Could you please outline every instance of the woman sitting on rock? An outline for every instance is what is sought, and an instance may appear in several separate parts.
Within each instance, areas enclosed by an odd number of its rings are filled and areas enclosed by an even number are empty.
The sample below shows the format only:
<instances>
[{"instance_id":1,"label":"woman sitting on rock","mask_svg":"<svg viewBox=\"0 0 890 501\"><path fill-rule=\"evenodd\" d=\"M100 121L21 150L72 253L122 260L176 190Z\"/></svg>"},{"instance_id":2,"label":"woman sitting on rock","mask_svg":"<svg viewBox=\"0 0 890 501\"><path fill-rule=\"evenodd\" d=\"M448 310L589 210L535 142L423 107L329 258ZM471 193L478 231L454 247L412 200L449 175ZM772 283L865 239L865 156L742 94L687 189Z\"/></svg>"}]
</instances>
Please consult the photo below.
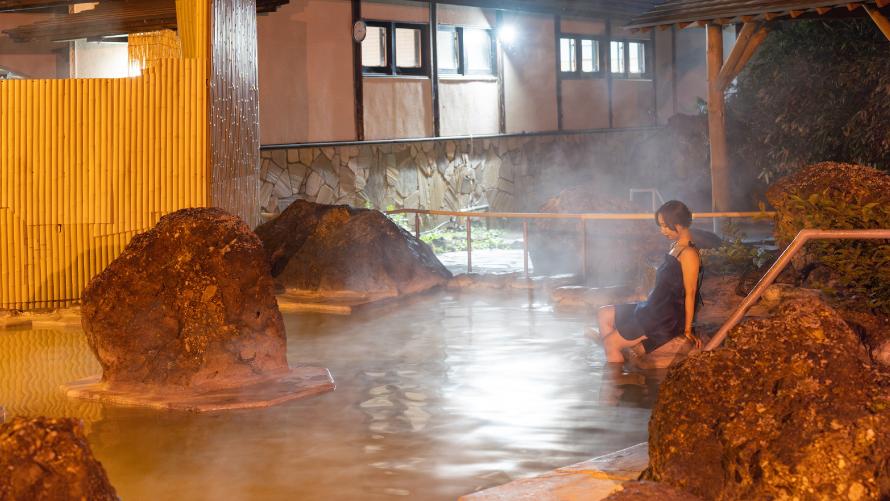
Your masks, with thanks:
<instances>
[{"instance_id":1,"label":"woman sitting on rock","mask_svg":"<svg viewBox=\"0 0 890 501\"><path fill-rule=\"evenodd\" d=\"M701 276L701 263L698 251L691 239L690 229L692 214L686 205L673 199L661 206L655 213L655 219L663 235L674 242L662 265L657 269L655 286L645 302L603 306L598 310L599 335L604 347L608 362L624 363L625 359L622 350L633 348L640 344L648 354L675 337L684 335L697 349L701 349L701 341L694 335L692 325L697 303L700 302L699 288Z\"/></svg>"}]
</instances>

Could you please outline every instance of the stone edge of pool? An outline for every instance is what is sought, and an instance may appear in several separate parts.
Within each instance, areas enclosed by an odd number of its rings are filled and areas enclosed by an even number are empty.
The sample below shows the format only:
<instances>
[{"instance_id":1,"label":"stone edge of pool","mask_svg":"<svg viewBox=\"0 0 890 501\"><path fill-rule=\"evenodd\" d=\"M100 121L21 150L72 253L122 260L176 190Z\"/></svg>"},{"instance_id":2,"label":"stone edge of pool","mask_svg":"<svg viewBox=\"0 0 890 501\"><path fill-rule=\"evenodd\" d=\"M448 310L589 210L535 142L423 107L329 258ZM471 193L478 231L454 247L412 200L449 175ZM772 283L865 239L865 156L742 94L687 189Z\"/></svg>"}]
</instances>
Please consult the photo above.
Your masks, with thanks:
<instances>
[{"instance_id":1,"label":"stone edge of pool","mask_svg":"<svg viewBox=\"0 0 890 501\"><path fill-rule=\"evenodd\" d=\"M648 465L648 443L644 442L633 446L585 461L556 469L534 477L520 479L498 486L462 496L457 501L598 501L621 489L621 484L627 481L636 480L640 474Z\"/></svg>"}]
</instances>

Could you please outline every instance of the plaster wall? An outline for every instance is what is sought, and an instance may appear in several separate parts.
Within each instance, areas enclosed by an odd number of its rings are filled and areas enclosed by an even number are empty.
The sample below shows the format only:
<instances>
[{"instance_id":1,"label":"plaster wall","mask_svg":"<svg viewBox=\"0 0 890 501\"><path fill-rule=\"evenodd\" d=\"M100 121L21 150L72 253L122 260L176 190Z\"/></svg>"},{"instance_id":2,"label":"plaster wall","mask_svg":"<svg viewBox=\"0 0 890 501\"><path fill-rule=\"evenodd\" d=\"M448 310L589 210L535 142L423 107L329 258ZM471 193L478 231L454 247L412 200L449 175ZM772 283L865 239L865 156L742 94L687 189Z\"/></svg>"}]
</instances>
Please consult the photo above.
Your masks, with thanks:
<instances>
[{"instance_id":1,"label":"plaster wall","mask_svg":"<svg viewBox=\"0 0 890 501\"><path fill-rule=\"evenodd\" d=\"M654 48L655 58L655 79L657 103L657 118L659 124L665 124L670 117L675 113L673 93L674 87L672 63L673 51L673 30L662 31L658 30L655 34Z\"/></svg>"},{"instance_id":2,"label":"plaster wall","mask_svg":"<svg viewBox=\"0 0 890 501\"><path fill-rule=\"evenodd\" d=\"M603 20L596 20L572 18L561 18L560 23L562 33L578 34L585 35L604 36L606 33L606 22Z\"/></svg>"},{"instance_id":3,"label":"plaster wall","mask_svg":"<svg viewBox=\"0 0 890 501\"><path fill-rule=\"evenodd\" d=\"M64 78L68 77L67 73L59 75L59 68L64 69L67 64L67 53L68 43L38 43L34 42L24 43L15 42L5 35L0 35L0 67L26 77L34 79L57 78ZM43 14L11 13L0 13L0 30L8 29L49 19L53 15ZM57 48L62 52L52 52Z\"/></svg>"},{"instance_id":4,"label":"plaster wall","mask_svg":"<svg viewBox=\"0 0 890 501\"><path fill-rule=\"evenodd\" d=\"M440 120L440 131L443 136L473 135L482 134L498 134L499 128L498 85L496 80L483 80L441 79L439 86Z\"/></svg>"},{"instance_id":5,"label":"plaster wall","mask_svg":"<svg viewBox=\"0 0 890 501\"><path fill-rule=\"evenodd\" d=\"M355 139L351 20L351 3L343 0L293 0L275 12L257 17L260 120L260 144L272 144Z\"/></svg>"},{"instance_id":6,"label":"plaster wall","mask_svg":"<svg viewBox=\"0 0 890 501\"><path fill-rule=\"evenodd\" d=\"M373 1L363 0L361 6L362 18L370 20L393 21L420 23L426 24L429 23L429 11L425 2L415 2L404 0L378 1ZM341 0L336 0L347 5L351 5L351 1Z\"/></svg>"},{"instance_id":7,"label":"plaster wall","mask_svg":"<svg viewBox=\"0 0 890 501\"><path fill-rule=\"evenodd\" d=\"M649 80L623 80L615 79L613 83L613 128L641 127L654 125L655 117L653 90L653 82Z\"/></svg>"},{"instance_id":8,"label":"plaster wall","mask_svg":"<svg viewBox=\"0 0 890 501\"><path fill-rule=\"evenodd\" d=\"M516 39L512 45L504 47L504 80L506 111L506 132L552 131L557 129L556 81L555 22L552 16L505 12L503 16L503 24L512 24L516 30Z\"/></svg>"},{"instance_id":9,"label":"plaster wall","mask_svg":"<svg viewBox=\"0 0 890 501\"><path fill-rule=\"evenodd\" d=\"M370 77L364 79L364 113L365 137L370 140L399 138L428 137L432 135L433 129L432 123L431 82L428 78L400 78Z\"/></svg>"},{"instance_id":10,"label":"plaster wall","mask_svg":"<svg viewBox=\"0 0 890 501\"><path fill-rule=\"evenodd\" d=\"M461 6L444 4L438 4L438 24L471 26L489 29L495 28L496 20L496 15L493 10L474 7Z\"/></svg>"},{"instance_id":11,"label":"plaster wall","mask_svg":"<svg viewBox=\"0 0 890 501\"><path fill-rule=\"evenodd\" d=\"M704 28L688 28L676 31L676 66L675 70L677 78L677 112L687 114L698 114L698 100L706 101L708 93L707 82L706 51L706 32Z\"/></svg>"},{"instance_id":12,"label":"plaster wall","mask_svg":"<svg viewBox=\"0 0 890 501\"><path fill-rule=\"evenodd\" d=\"M609 128L609 115L608 84L605 78L590 79L562 79L562 96L563 128L567 130L605 128Z\"/></svg>"}]
</instances>

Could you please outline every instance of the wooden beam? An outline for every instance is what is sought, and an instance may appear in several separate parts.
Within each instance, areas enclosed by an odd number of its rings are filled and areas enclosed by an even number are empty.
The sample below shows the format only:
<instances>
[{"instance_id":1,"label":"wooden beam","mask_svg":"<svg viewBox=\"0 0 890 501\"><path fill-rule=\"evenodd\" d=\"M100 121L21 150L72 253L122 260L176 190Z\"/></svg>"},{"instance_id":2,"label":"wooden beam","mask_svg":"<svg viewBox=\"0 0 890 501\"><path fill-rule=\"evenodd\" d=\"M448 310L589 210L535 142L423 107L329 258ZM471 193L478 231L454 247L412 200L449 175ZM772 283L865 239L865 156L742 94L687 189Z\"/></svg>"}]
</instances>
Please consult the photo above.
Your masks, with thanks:
<instances>
[{"instance_id":1,"label":"wooden beam","mask_svg":"<svg viewBox=\"0 0 890 501\"><path fill-rule=\"evenodd\" d=\"M355 134L356 140L361 141L365 140L364 121L364 112L363 103L364 99L363 84L363 72L361 43L352 39L353 59L353 82L354 104L354 114ZM362 19L361 6L361 0L352 0L351 7L351 14L353 26L358 21Z\"/></svg>"},{"instance_id":2,"label":"wooden beam","mask_svg":"<svg viewBox=\"0 0 890 501\"><path fill-rule=\"evenodd\" d=\"M747 23L751 22L755 20L757 16L751 15L745 15L741 16L741 21L742 19L743 23Z\"/></svg>"},{"instance_id":3,"label":"wooden beam","mask_svg":"<svg viewBox=\"0 0 890 501\"><path fill-rule=\"evenodd\" d=\"M819 15L824 15L832 10L833 7L818 7L817 6L816 11Z\"/></svg>"},{"instance_id":4,"label":"wooden beam","mask_svg":"<svg viewBox=\"0 0 890 501\"><path fill-rule=\"evenodd\" d=\"M848 3L847 6L848 11L853 11L857 9L861 5L858 3Z\"/></svg>"},{"instance_id":5,"label":"wooden beam","mask_svg":"<svg viewBox=\"0 0 890 501\"><path fill-rule=\"evenodd\" d=\"M796 18L803 14L806 11L800 10L791 10L790 13L790 17L792 18Z\"/></svg>"},{"instance_id":6,"label":"wooden beam","mask_svg":"<svg viewBox=\"0 0 890 501\"><path fill-rule=\"evenodd\" d=\"M705 27L709 25L707 21L701 20L694 22L694 24L698 27Z\"/></svg>"},{"instance_id":7,"label":"wooden beam","mask_svg":"<svg viewBox=\"0 0 890 501\"><path fill-rule=\"evenodd\" d=\"M878 10L865 6L866 11L874 22L882 32L890 42L890 20L885 16Z\"/></svg>"},{"instance_id":8,"label":"wooden beam","mask_svg":"<svg viewBox=\"0 0 890 501\"><path fill-rule=\"evenodd\" d=\"M890 5L890 0L877 0L876 4L878 8L882 8L888 5Z\"/></svg>"},{"instance_id":9,"label":"wooden beam","mask_svg":"<svg viewBox=\"0 0 890 501\"><path fill-rule=\"evenodd\" d=\"M718 76L718 80L721 90L725 90L732 78L728 75L737 64L742 55L746 47L757 30L757 24L748 22L744 24L726 61L722 66Z\"/></svg>"},{"instance_id":10,"label":"wooden beam","mask_svg":"<svg viewBox=\"0 0 890 501\"><path fill-rule=\"evenodd\" d=\"M707 54L708 96L708 120L710 152L712 199L712 206L714 210L723 210L728 209L730 198L727 148L726 144L724 91L719 87L718 77L723 64L723 34L721 25L709 24L707 28Z\"/></svg>"},{"instance_id":11,"label":"wooden beam","mask_svg":"<svg viewBox=\"0 0 890 501\"><path fill-rule=\"evenodd\" d=\"M785 13L779 12L768 12L764 14L764 18L768 21L770 21L783 15Z\"/></svg>"},{"instance_id":12,"label":"wooden beam","mask_svg":"<svg viewBox=\"0 0 890 501\"><path fill-rule=\"evenodd\" d=\"M678 29L682 30L688 27L693 23L690 22L682 22L677 24Z\"/></svg>"},{"instance_id":13,"label":"wooden beam","mask_svg":"<svg viewBox=\"0 0 890 501\"><path fill-rule=\"evenodd\" d=\"M727 63L721 71L719 83L722 87L724 91L729 85L738 75L750 60L758 48L766 38L768 34L768 30L765 26L761 26L751 37L745 45L738 58L734 61L731 67Z\"/></svg>"}]
</instances>

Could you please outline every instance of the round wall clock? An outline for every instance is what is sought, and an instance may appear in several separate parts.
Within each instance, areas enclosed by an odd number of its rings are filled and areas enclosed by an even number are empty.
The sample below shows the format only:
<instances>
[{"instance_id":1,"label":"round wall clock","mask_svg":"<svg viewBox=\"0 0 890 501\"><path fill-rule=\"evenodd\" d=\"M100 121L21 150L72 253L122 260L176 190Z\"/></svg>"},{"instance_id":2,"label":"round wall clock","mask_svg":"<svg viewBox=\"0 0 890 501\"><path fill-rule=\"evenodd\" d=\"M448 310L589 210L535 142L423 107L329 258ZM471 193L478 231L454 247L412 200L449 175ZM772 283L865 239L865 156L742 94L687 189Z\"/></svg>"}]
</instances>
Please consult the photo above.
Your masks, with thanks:
<instances>
[{"instance_id":1,"label":"round wall clock","mask_svg":"<svg viewBox=\"0 0 890 501\"><path fill-rule=\"evenodd\" d=\"M356 42L361 43L365 38L367 34L367 25L364 21L360 20L354 23L353 30L353 37Z\"/></svg>"}]
</instances>

